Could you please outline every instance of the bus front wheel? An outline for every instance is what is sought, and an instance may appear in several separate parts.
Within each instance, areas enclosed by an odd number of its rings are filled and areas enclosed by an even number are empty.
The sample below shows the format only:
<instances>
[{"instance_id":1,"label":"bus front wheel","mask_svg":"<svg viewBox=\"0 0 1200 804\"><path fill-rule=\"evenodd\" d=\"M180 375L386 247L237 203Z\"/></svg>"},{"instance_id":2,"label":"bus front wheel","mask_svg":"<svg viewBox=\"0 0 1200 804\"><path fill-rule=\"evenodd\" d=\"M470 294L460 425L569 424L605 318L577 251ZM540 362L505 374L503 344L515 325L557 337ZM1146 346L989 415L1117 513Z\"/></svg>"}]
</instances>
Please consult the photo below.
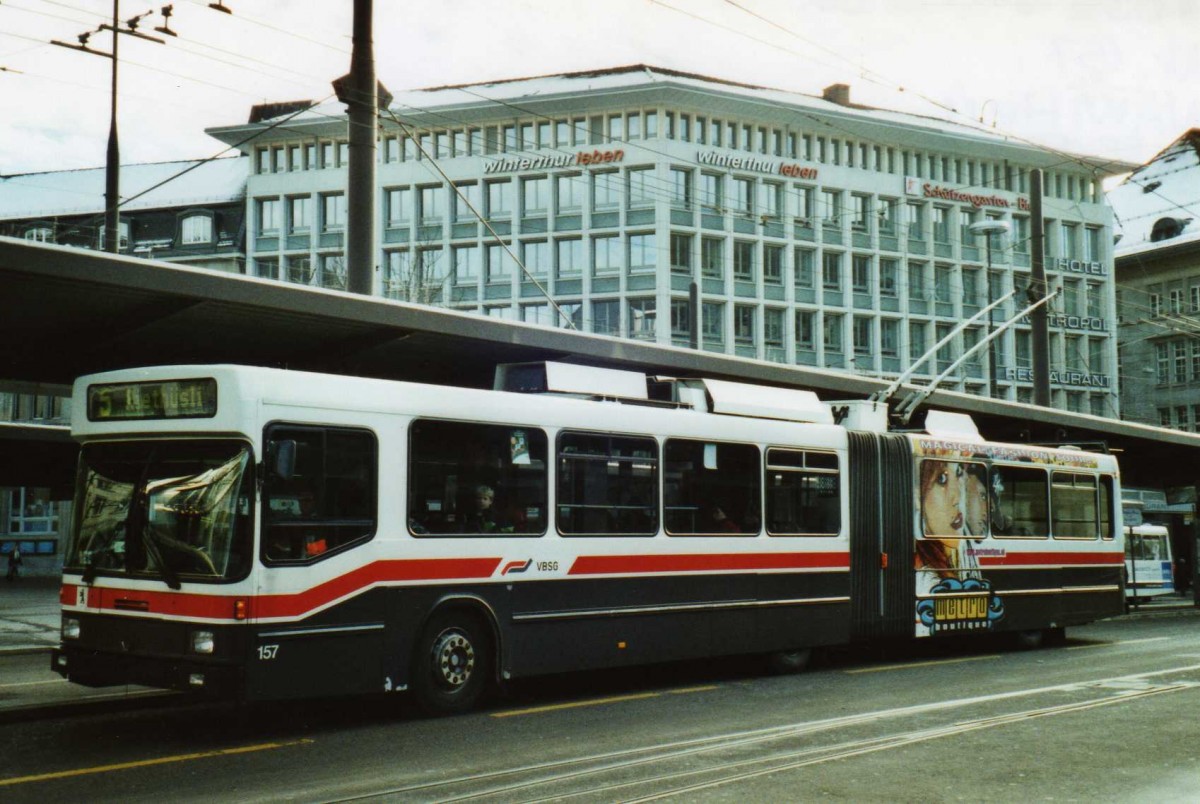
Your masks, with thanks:
<instances>
[{"instance_id":1,"label":"bus front wheel","mask_svg":"<svg viewBox=\"0 0 1200 804\"><path fill-rule=\"evenodd\" d=\"M462 611L448 611L435 614L424 629L418 642L413 667L413 691L420 707L429 714L440 715L466 712L475 706L484 692L491 663L491 642L485 626L476 616Z\"/></svg>"}]
</instances>

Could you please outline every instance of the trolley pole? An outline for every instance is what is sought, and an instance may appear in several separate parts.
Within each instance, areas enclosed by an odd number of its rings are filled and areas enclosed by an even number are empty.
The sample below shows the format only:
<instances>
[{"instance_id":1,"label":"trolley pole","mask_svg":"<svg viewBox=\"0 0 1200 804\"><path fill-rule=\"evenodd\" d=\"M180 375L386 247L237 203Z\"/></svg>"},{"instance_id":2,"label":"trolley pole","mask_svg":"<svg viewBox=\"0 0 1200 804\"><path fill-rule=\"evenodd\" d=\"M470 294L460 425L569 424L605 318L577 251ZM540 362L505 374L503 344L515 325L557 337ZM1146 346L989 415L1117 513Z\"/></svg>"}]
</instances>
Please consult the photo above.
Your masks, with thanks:
<instances>
[{"instance_id":1,"label":"trolley pole","mask_svg":"<svg viewBox=\"0 0 1200 804\"><path fill-rule=\"evenodd\" d=\"M1043 172L1035 168L1031 173L1031 249L1032 253L1031 280L1029 291L1029 302L1036 302L1046 296L1047 286L1044 259L1044 249L1045 237L1042 205L1043 195ZM1034 404L1050 408L1051 402L1050 388L1048 319L1045 307L1041 306L1030 313Z\"/></svg>"},{"instance_id":2,"label":"trolley pole","mask_svg":"<svg viewBox=\"0 0 1200 804\"><path fill-rule=\"evenodd\" d=\"M378 93L373 50L373 0L354 0L353 41L350 74L334 83L339 99L348 105L349 149L346 237L347 288L351 292L372 296L375 288L375 203Z\"/></svg>"}]
</instances>

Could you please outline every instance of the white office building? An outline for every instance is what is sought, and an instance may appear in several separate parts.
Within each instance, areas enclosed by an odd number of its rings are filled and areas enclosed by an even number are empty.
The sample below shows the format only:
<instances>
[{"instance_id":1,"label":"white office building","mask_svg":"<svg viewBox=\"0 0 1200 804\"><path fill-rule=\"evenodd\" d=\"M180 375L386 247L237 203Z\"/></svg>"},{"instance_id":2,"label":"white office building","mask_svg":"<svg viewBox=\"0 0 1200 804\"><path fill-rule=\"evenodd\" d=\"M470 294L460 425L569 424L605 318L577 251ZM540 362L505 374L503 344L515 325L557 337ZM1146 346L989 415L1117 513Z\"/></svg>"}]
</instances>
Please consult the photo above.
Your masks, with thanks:
<instances>
[{"instance_id":1,"label":"white office building","mask_svg":"<svg viewBox=\"0 0 1200 804\"><path fill-rule=\"evenodd\" d=\"M1051 306L1051 384L1055 406L1116 418L1118 411L1111 214L1100 188L1104 177L1133 167L1108 160L1051 152L976 126L854 105L844 84L813 97L643 66L405 92L381 115L377 207L379 293L504 318L684 346L695 314L703 350L893 378L992 298L1017 291L995 314L996 327L1023 306L1030 275L1029 175L1032 168L1045 170L1046 265L1056 297ZM266 278L344 288L348 119L342 106L331 105L209 131L252 157L247 194L247 269ZM944 386L1012 400L1032 400L1031 336L1022 322L966 360ZM916 376L929 379L986 336L985 319L954 337ZM984 237L970 227L984 220L1002 221L1001 233ZM698 283L700 304L694 312L688 301L690 283Z\"/></svg>"}]
</instances>

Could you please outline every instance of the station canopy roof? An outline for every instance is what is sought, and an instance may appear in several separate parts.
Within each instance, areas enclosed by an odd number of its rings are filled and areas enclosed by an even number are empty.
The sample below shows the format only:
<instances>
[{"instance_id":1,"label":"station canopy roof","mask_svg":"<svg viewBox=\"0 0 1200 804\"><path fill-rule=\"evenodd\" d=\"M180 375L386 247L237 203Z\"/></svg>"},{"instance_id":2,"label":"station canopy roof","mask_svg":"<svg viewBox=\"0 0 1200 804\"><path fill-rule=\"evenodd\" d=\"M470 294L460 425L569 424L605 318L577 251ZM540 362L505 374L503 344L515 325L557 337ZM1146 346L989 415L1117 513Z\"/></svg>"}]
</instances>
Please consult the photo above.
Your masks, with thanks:
<instances>
[{"instance_id":1,"label":"station canopy roof","mask_svg":"<svg viewBox=\"0 0 1200 804\"><path fill-rule=\"evenodd\" d=\"M490 389L496 364L553 360L679 377L701 377L813 391L825 400L862 399L887 386L886 381L841 372L748 359L638 341L504 321L433 307L208 271L180 265L0 237L0 337L7 348L0 355L0 390L65 394L76 376L103 370L169 364L237 363ZM1101 443L1124 451L1123 467L1142 486L1194 485L1200 435L938 390L926 406L971 414L986 439L1016 442L1068 442L1086 446ZM17 449L1 448L0 485L13 485L13 476L29 465ZM39 432L22 441L20 426L8 425L6 445L37 447L67 436Z\"/></svg>"}]
</instances>

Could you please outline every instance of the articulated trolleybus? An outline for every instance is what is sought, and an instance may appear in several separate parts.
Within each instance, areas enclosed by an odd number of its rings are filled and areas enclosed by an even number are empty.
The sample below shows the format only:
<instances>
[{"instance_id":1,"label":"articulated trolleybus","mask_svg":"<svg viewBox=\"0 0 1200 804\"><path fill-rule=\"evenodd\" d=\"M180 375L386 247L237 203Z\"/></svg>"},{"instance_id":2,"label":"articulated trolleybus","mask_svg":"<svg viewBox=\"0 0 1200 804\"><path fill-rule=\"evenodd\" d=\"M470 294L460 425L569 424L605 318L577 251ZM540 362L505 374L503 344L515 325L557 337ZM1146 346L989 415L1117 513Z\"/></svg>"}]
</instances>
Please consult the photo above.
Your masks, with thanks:
<instances>
[{"instance_id":1,"label":"articulated trolleybus","mask_svg":"<svg viewBox=\"0 0 1200 804\"><path fill-rule=\"evenodd\" d=\"M51 661L55 671L89 687L131 683L257 700L408 690L430 711L465 711L494 682L542 674L732 654L764 654L780 670L801 669L812 648L896 637L943 638L982 632L1010 632L1033 644L1073 626L1123 611L1118 465L1109 454L985 442L966 417L930 415L923 433L888 433L886 407L868 402L824 404L809 392L546 363L502 366L492 391L232 366L182 366L119 371L80 378L74 387L74 434L81 443L74 522L62 583L62 640Z\"/></svg>"}]
</instances>

